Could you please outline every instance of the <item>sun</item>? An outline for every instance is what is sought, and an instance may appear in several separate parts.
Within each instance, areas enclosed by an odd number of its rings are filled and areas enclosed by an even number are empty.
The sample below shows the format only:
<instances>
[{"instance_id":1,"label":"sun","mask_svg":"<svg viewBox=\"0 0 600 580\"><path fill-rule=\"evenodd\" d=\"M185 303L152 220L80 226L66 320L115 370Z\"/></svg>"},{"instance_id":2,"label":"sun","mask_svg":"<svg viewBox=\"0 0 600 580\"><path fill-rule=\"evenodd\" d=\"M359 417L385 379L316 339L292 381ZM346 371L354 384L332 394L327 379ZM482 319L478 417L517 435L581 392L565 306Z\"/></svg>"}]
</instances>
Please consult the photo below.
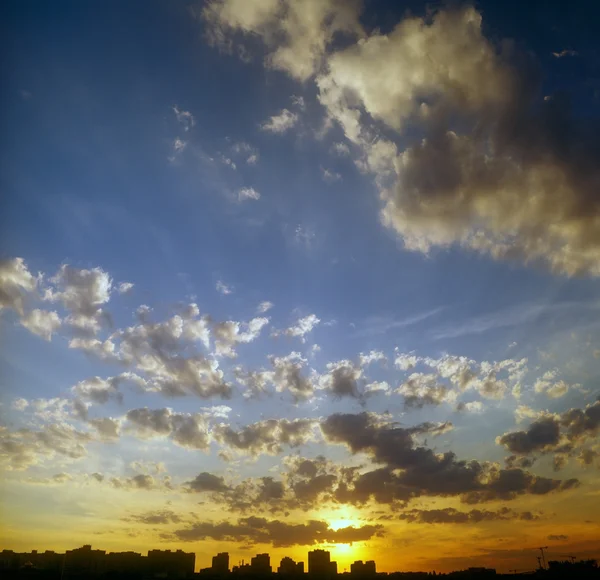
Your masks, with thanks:
<instances>
[{"instance_id":1,"label":"sun","mask_svg":"<svg viewBox=\"0 0 600 580\"><path fill-rule=\"evenodd\" d=\"M339 543L334 545L333 550L334 554L343 555L348 555L353 552L353 548L352 544L343 543Z\"/></svg>"},{"instance_id":2,"label":"sun","mask_svg":"<svg viewBox=\"0 0 600 580\"><path fill-rule=\"evenodd\" d=\"M360 527L361 523L359 515L353 507L346 506L331 512L331 516L326 518L330 529L336 531L343 528L352 527Z\"/></svg>"},{"instance_id":3,"label":"sun","mask_svg":"<svg viewBox=\"0 0 600 580\"><path fill-rule=\"evenodd\" d=\"M353 519L344 517L345 518L332 519L328 520L329 526L332 530L336 531L343 528L352 527L356 527L360 525L358 521Z\"/></svg>"}]
</instances>

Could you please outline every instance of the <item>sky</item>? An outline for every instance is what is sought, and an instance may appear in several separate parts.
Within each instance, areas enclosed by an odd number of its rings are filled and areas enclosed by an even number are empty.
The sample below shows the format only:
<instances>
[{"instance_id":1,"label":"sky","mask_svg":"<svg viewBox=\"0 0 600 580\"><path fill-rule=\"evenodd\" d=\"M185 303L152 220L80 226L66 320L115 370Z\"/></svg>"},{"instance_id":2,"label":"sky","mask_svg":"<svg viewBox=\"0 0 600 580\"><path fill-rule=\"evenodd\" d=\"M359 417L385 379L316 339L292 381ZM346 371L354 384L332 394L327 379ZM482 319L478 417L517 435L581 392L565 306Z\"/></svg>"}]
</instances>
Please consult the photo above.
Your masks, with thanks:
<instances>
[{"instance_id":1,"label":"sky","mask_svg":"<svg viewBox=\"0 0 600 580\"><path fill-rule=\"evenodd\" d=\"M2 328L0 429L2 548L66 550L86 543L107 550L183 549L197 554L197 568L208 566L213 554L229 550L232 564L267 550L275 567L285 554L304 562L309 549L329 548L341 572L355 560L375 559L379 570L451 570L474 566L533 569L541 544L554 556L600 557L600 281L600 76L595 2L438 3L343 0L73 1L38 2L27 0L1 3L3 74L0 154L1 206L0 323Z\"/></svg>"}]
</instances>

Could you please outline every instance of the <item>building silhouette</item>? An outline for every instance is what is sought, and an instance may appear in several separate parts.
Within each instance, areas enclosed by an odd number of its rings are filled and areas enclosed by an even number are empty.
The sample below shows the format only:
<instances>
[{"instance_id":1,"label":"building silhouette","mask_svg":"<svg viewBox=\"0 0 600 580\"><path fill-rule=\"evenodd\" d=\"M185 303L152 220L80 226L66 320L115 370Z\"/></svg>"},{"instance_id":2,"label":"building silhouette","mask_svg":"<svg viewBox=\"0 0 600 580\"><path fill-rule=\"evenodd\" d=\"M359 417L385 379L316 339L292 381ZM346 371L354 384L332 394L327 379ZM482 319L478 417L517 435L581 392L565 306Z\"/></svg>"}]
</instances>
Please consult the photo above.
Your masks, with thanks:
<instances>
[{"instance_id":1,"label":"building silhouette","mask_svg":"<svg viewBox=\"0 0 600 580\"><path fill-rule=\"evenodd\" d=\"M39 553L35 550L29 553L19 553L9 550L3 550L0 554L0 577L32 577L54 579L114 578L140 579L162 577L160 578L176 579L192 577L195 569L195 554L181 551L161 550L150 550L146 556L136 552L116 552L108 553L103 550L94 550L89 544L69 551L62 554L51 551Z\"/></svg>"},{"instance_id":2,"label":"building silhouette","mask_svg":"<svg viewBox=\"0 0 600 580\"><path fill-rule=\"evenodd\" d=\"M272 570L270 563L270 557L268 553L264 553L262 554L258 554L251 559L251 571L255 574L271 574Z\"/></svg>"},{"instance_id":3,"label":"building silhouette","mask_svg":"<svg viewBox=\"0 0 600 580\"><path fill-rule=\"evenodd\" d=\"M293 576L301 574L304 574L304 562L295 562L292 558L288 557L284 557L281 561L277 571L279 575L286 576Z\"/></svg>"},{"instance_id":4,"label":"building silhouette","mask_svg":"<svg viewBox=\"0 0 600 580\"><path fill-rule=\"evenodd\" d=\"M170 550L150 550L147 557L147 561L149 569L154 570L160 570L168 575L169 578L183 578L194 573L195 569L195 553L186 553L181 550L173 552Z\"/></svg>"},{"instance_id":5,"label":"building silhouette","mask_svg":"<svg viewBox=\"0 0 600 580\"><path fill-rule=\"evenodd\" d=\"M351 574L354 576L363 577L367 577L376 575L376 566L375 561L371 560L364 562L364 564L362 560L358 560L351 564Z\"/></svg>"},{"instance_id":6,"label":"building silhouette","mask_svg":"<svg viewBox=\"0 0 600 580\"><path fill-rule=\"evenodd\" d=\"M227 574L229 571L229 553L227 552L218 553L218 554L212 558L212 565L211 569L213 573L220 574Z\"/></svg>"},{"instance_id":7,"label":"building silhouette","mask_svg":"<svg viewBox=\"0 0 600 580\"><path fill-rule=\"evenodd\" d=\"M322 549L318 549L308 552L308 573L311 575L323 578L328 578L337 574L337 563L330 560L330 552Z\"/></svg>"}]
</instances>

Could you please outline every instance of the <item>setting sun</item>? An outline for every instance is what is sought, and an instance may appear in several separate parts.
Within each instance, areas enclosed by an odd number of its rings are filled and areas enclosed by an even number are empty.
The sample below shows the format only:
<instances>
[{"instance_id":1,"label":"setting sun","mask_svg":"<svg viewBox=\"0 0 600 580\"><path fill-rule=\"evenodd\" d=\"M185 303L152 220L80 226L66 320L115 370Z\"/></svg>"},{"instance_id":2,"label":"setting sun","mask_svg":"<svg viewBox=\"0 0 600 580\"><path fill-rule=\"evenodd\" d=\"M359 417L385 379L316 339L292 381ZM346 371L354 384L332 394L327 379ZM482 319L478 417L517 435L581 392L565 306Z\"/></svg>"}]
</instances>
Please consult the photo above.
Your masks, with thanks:
<instances>
[{"instance_id":1,"label":"setting sun","mask_svg":"<svg viewBox=\"0 0 600 580\"><path fill-rule=\"evenodd\" d=\"M481 569L489 578L512 573L550 580L555 564L570 566L570 579L600 556L600 34L600 1L396 0L5 0L0 2L3 48L0 237L0 574L49 580L143 580L160 577L219 580L404 580Z\"/></svg>"}]
</instances>

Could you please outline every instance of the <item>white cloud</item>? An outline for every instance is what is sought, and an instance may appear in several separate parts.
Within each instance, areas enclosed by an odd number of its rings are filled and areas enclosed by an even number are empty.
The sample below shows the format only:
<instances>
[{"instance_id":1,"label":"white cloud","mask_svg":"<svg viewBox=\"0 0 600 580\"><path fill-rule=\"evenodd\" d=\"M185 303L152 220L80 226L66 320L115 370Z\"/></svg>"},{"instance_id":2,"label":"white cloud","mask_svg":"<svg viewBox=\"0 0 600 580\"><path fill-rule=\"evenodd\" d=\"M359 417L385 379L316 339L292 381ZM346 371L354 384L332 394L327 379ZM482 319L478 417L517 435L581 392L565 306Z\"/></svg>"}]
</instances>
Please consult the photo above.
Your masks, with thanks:
<instances>
[{"instance_id":1,"label":"white cloud","mask_svg":"<svg viewBox=\"0 0 600 580\"><path fill-rule=\"evenodd\" d=\"M171 147L171 154L168 158L169 162L174 162L180 154L184 151L187 146L187 142L178 137L173 140Z\"/></svg>"},{"instance_id":2,"label":"white cloud","mask_svg":"<svg viewBox=\"0 0 600 580\"><path fill-rule=\"evenodd\" d=\"M261 130L269 132L279 134L285 133L295 125L299 118L297 114L292 112L287 109L283 109L279 114L271 117L266 121L261 124Z\"/></svg>"},{"instance_id":3,"label":"white cloud","mask_svg":"<svg viewBox=\"0 0 600 580\"><path fill-rule=\"evenodd\" d=\"M347 144L340 142L335 142L331 147L331 152L336 155L341 156L349 156L350 154L350 150Z\"/></svg>"},{"instance_id":4,"label":"white cloud","mask_svg":"<svg viewBox=\"0 0 600 580\"><path fill-rule=\"evenodd\" d=\"M578 52L574 50L566 49L563 50L559 52L552 52L552 55L556 58L562 58L568 56L577 56Z\"/></svg>"},{"instance_id":5,"label":"white cloud","mask_svg":"<svg viewBox=\"0 0 600 580\"><path fill-rule=\"evenodd\" d=\"M65 322L84 335L95 335L106 319L106 315L102 307L109 301L113 287L111 276L100 268L94 268L90 270L74 268L68 265L63 265L55 276L50 279L52 286L45 289L44 300L52 302L60 302L70 312L70 316L66 318Z\"/></svg>"},{"instance_id":6,"label":"white cloud","mask_svg":"<svg viewBox=\"0 0 600 580\"><path fill-rule=\"evenodd\" d=\"M327 47L337 32L344 32L356 35L362 33L358 18L361 3L357 0L211 0L204 8L203 15L208 24L209 38L215 43L226 49L231 50L233 33L237 31L262 38L270 51L265 60L266 66L285 71L296 79L304 81L320 68Z\"/></svg>"},{"instance_id":7,"label":"white cloud","mask_svg":"<svg viewBox=\"0 0 600 580\"><path fill-rule=\"evenodd\" d=\"M438 11L430 21L407 17L387 35L376 34L329 57L329 71L317 79L321 100L331 118L339 122L348 139L362 148L364 168L375 173L384 201L382 221L401 236L407 249L427 253L431 248L458 245L497 259L516 259L526 262L543 262L556 273L600 275L599 212L594 200L598 169L592 158L598 147L590 134L582 130L585 120L569 119L568 109L550 99L541 112L534 105L536 93L527 64L521 69L511 63L482 34L481 16L473 7ZM397 153L395 143L379 140L375 121L383 122L402 139L407 121L414 121L427 135L427 139L418 138L403 151ZM519 126L518 134L507 135L507 126ZM447 120L459 116L460 129ZM373 143L382 143L374 153Z\"/></svg>"},{"instance_id":8,"label":"white cloud","mask_svg":"<svg viewBox=\"0 0 600 580\"><path fill-rule=\"evenodd\" d=\"M238 192L238 201L251 200L259 200L261 196L260 193L251 187L242 187Z\"/></svg>"},{"instance_id":9,"label":"white cloud","mask_svg":"<svg viewBox=\"0 0 600 580\"><path fill-rule=\"evenodd\" d=\"M413 369L418 363L420 359L416 356L412 354L398 353L394 360L394 364L399 370L405 371Z\"/></svg>"},{"instance_id":10,"label":"white cloud","mask_svg":"<svg viewBox=\"0 0 600 580\"><path fill-rule=\"evenodd\" d=\"M232 144L231 150L235 155L245 157L245 162L249 165L256 165L260 157L259 152L255 147L244 141L240 141Z\"/></svg>"},{"instance_id":11,"label":"white cloud","mask_svg":"<svg viewBox=\"0 0 600 580\"><path fill-rule=\"evenodd\" d=\"M299 337L304 343L305 339L305 335L311 332L321 321L315 314L310 314L305 317L298 319L295 324L281 331L274 331L271 336L278 336Z\"/></svg>"},{"instance_id":12,"label":"white cloud","mask_svg":"<svg viewBox=\"0 0 600 580\"><path fill-rule=\"evenodd\" d=\"M448 403L452 404L456 401L457 395L455 391L440 383L438 375L434 374L414 373L394 391L404 396L405 407L410 408L421 408L428 405L438 405L442 403Z\"/></svg>"},{"instance_id":13,"label":"white cloud","mask_svg":"<svg viewBox=\"0 0 600 580\"><path fill-rule=\"evenodd\" d=\"M482 413L484 409L483 403L479 401L473 401L469 402L462 402L457 405L457 411L465 411L471 413Z\"/></svg>"},{"instance_id":14,"label":"white cloud","mask_svg":"<svg viewBox=\"0 0 600 580\"><path fill-rule=\"evenodd\" d=\"M304 98L302 96L292 95L291 100L293 105L301 110L305 110L306 106Z\"/></svg>"},{"instance_id":15,"label":"white cloud","mask_svg":"<svg viewBox=\"0 0 600 580\"><path fill-rule=\"evenodd\" d=\"M133 283L129 282L123 282L118 285L117 290L119 294L124 294L128 293L133 289L134 285Z\"/></svg>"},{"instance_id":16,"label":"white cloud","mask_svg":"<svg viewBox=\"0 0 600 580\"><path fill-rule=\"evenodd\" d=\"M238 344L253 342L260 334L262 330L269 322L269 318L261 317L252 318L248 323L242 323L234 321L227 321L218 323L214 325L213 330L215 341L215 353L220 356L224 356L232 358L236 356L235 347Z\"/></svg>"},{"instance_id":17,"label":"white cloud","mask_svg":"<svg viewBox=\"0 0 600 580\"><path fill-rule=\"evenodd\" d=\"M359 358L359 363L361 367L365 367L374 362L381 362L386 363L387 359L384 353L380 351L371 350L368 354L360 353Z\"/></svg>"},{"instance_id":18,"label":"white cloud","mask_svg":"<svg viewBox=\"0 0 600 580\"><path fill-rule=\"evenodd\" d=\"M518 405L514 412L515 419L517 423L520 423L526 419L531 419L535 420L545 415L545 411L541 411L535 410L530 407L526 405Z\"/></svg>"},{"instance_id":19,"label":"white cloud","mask_svg":"<svg viewBox=\"0 0 600 580\"><path fill-rule=\"evenodd\" d=\"M340 181L342 178L341 174L333 171L326 168L321 168L322 176L324 180L328 183L333 183L337 181Z\"/></svg>"},{"instance_id":20,"label":"white cloud","mask_svg":"<svg viewBox=\"0 0 600 580\"><path fill-rule=\"evenodd\" d=\"M218 280L216 284L216 290L220 293L224 295L229 295L233 293L233 287L230 285L225 284L222 280Z\"/></svg>"},{"instance_id":21,"label":"white cloud","mask_svg":"<svg viewBox=\"0 0 600 580\"><path fill-rule=\"evenodd\" d=\"M26 399L22 398L18 398L13 401L11 407L14 409L18 411L23 411L29 406L29 402Z\"/></svg>"},{"instance_id":22,"label":"white cloud","mask_svg":"<svg viewBox=\"0 0 600 580\"><path fill-rule=\"evenodd\" d=\"M295 230L294 234L294 238L297 244L301 245L308 248L312 245L316 237L316 233L309 227L298 225Z\"/></svg>"},{"instance_id":23,"label":"white cloud","mask_svg":"<svg viewBox=\"0 0 600 580\"><path fill-rule=\"evenodd\" d=\"M557 380L558 373L558 369L554 369L546 372L539 378L538 378L534 384L534 391L537 393L544 393L549 398L555 399L564 396L570 390L570 385L563 380ZM577 387L580 385L573 385L573 387Z\"/></svg>"},{"instance_id":24,"label":"white cloud","mask_svg":"<svg viewBox=\"0 0 600 580\"><path fill-rule=\"evenodd\" d=\"M191 112L180 109L176 104L172 108L178 122L183 128L186 132L190 130L195 124L195 119Z\"/></svg>"},{"instance_id":25,"label":"white cloud","mask_svg":"<svg viewBox=\"0 0 600 580\"><path fill-rule=\"evenodd\" d=\"M257 314L261 314L265 313L274 307L273 303L269 301L263 301L258 305L257 310Z\"/></svg>"},{"instance_id":26,"label":"white cloud","mask_svg":"<svg viewBox=\"0 0 600 580\"><path fill-rule=\"evenodd\" d=\"M391 393L391 388L388 382L384 381L376 381L365 385L364 390L366 394L383 393L389 396Z\"/></svg>"},{"instance_id":27,"label":"white cloud","mask_svg":"<svg viewBox=\"0 0 600 580\"><path fill-rule=\"evenodd\" d=\"M50 341L54 332L55 332L61 327L62 322L57 312L53 311L47 311L38 309L34 309L21 318L20 323L31 332L43 338L48 341Z\"/></svg>"},{"instance_id":28,"label":"white cloud","mask_svg":"<svg viewBox=\"0 0 600 580\"><path fill-rule=\"evenodd\" d=\"M35 291L38 281L29 271L26 264L22 258L15 258L13 259L0 261L0 310L4 308L10 308L15 310L23 316L25 299L28 294Z\"/></svg>"}]
</instances>

